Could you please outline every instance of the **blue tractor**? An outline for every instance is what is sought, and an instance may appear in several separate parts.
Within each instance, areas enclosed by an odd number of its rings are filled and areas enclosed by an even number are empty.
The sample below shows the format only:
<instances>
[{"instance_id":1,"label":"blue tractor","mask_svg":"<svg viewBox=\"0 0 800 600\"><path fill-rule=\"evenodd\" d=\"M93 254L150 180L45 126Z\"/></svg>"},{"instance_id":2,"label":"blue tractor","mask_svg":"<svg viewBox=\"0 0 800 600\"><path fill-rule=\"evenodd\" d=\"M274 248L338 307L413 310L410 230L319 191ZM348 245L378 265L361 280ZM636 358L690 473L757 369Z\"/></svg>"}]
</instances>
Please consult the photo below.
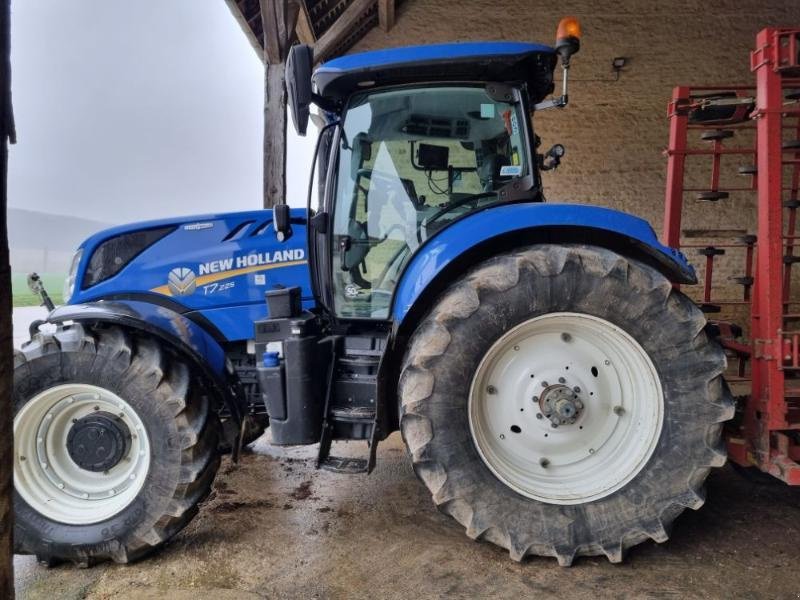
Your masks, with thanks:
<instances>
[{"instance_id":1,"label":"blue tractor","mask_svg":"<svg viewBox=\"0 0 800 600\"><path fill-rule=\"evenodd\" d=\"M117 227L95 234L79 246L69 273L64 305L53 310L15 357L15 548L47 562L133 561L160 546L187 524L208 494L225 448L234 452L269 428L272 445L319 444L317 466L346 474L371 472L379 442L399 429L416 472L440 509L465 526L468 536L504 546L517 561L528 555L552 555L564 566L580 555L604 555L616 563L628 548L649 538L661 542L679 512L703 504L703 483L710 469L724 463L719 430L734 411L722 375L726 362L700 311L674 285L695 283L695 272L679 252L661 245L649 224L631 215L591 205L546 203L541 173L558 165L563 146L541 153L531 117L543 109L566 105L569 59L580 47L577 21L563 20L555 47L515 42L457 43L374 51L333 59L312 71L312 51L301 44L292 49L285 72L292 118L303 135L314 103L319 134L306 210L288 208L178 218ZM329 453L336 440L364 440L364 458L340 458ZM554 97L554 71L560 59L563 87Z\"/></svg>"}]
</instances>

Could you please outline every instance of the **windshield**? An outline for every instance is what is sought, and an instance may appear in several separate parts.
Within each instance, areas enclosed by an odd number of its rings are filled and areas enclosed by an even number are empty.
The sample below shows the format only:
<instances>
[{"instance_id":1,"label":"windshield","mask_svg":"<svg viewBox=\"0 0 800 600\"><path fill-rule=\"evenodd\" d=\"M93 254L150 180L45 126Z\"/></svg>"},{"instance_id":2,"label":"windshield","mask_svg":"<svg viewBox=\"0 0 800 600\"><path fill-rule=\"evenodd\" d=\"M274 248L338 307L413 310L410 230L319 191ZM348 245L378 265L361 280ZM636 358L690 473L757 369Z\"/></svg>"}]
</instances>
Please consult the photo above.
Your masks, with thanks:
<instances>
[{"instance_id":1,"label":"windshield","mask_svg":"<svg viewBox=\"0 0 800 600\"><path fill-rule=\"evenodd\" d=\"M525 122L520 103L507 103L491 99L483 87L440 87L402 89L361 95L353 99L345 116L340 140L332 241L335 313L344 317L387 318L392 293L402 269L415 250L430 236L453 220L498 201L498 190L514 178L526 176L529 170L523 128Z\"/></svg>"}]
</instances>

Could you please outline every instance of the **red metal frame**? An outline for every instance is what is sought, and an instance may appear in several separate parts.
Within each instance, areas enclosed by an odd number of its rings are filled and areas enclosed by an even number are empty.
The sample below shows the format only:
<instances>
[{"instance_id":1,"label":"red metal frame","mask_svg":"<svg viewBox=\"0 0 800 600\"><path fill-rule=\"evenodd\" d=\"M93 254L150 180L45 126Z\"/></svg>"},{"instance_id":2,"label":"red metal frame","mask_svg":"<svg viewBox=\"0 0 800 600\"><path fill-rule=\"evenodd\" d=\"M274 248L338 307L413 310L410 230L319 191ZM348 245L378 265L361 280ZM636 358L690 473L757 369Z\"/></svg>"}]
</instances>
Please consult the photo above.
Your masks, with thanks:
<instances>
[{"instance_id":1,"label":"red metal frame","mask_svg":"<svg viewBox=\"0 0 800 600\"><path fill-rule=\"evenodd\" d=\"M738 366L736 373L728 376L730 384L750 385L749 393L743 396L739 421L727 429L726 438L730 459L745 466L756 466L793 485L800 484L800 309L793 312L790 307L800 305L792 298L791 278L795 257L798 193L800 185L800 148L785 149L784 131L791 130L794 140L800 140L800 102L787 102L784 96L786 89L800 90L800 28L766 28L757 35L755 50L751 54L751 69L755 76L755 85L724 87L675 87L668 111L670 126L663 239L667 245L681 248L681 225L685 193L700 190L684 187L687 159L711 155L711 192L753 192L757 194L756 241L748 238L737 244L723 243L700 250L706 257L705 280L701 306L706 311L718 311L722 305L743 304L750 306L750 343L738 342L729 324L717 322L721 342ZM704 94L723 91L755 96L755 104L747 122L733 124L690 124L689 113L704 102ZM744 277L740 278L744 291L742 302L712 300L714 259L721 253L720 247L745 247ZM726 139L714 139L711 148L695 149L690 147L688 134L693 130L726 129L751 129L755 126L755 148L736 148ZM757 172L750 187L720 187L721 156L754 155ZM783 180L787 169L791 174L786 185Z\"/></svg>"}]
</instances>

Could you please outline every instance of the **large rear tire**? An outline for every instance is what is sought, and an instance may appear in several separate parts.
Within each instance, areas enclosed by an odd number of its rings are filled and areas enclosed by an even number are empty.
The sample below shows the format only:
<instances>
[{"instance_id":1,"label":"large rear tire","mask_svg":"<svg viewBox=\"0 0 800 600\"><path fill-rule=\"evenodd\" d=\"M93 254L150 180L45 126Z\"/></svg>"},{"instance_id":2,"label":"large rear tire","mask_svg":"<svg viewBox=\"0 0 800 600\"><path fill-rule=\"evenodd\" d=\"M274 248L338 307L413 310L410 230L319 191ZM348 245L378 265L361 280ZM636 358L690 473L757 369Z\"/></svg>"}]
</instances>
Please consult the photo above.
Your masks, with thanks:
<instances>
[{"instance_id":1,"label":"large rear tire","mask_svg":"<svg viewBox=\"0 0 800 600\"><path fill-rule=\"evenodd\" d=\"M219 424L207 398L196 386L186 365L149 337L134 337L118 327L91 329L75 324L59 328L54 334L37 333L14 357L15 461L15 553L36 555L45 564L69 561L84 567L108 559L121 563L136 560L168 541L194 517L202 500L207 496L220 461L217 449Z\"/></svg>"},{"instance_id":2,"label":"large rear tire","mask_svg":"<svg viewBox=\"0 0 800 600\"><path fill-rule=\"evenodd\" d=\"M671 523L686 508L698 509L704 502L703 484L711 468L725 464L725 453L720 443L721 423L733 416L733 404L722 377L726 362L722 349L706 335L704 315L653 268L601 248L579 245L536 245L480 263L450 287L421 322L409 344L400 380L401 430L416 470L440 509L464 525L470 538L487 540L507 549L516 561L527 555L555 556L562 566L583 555L603 555L618 563L627 549L645 540L666 541Z\"/></svg>"}]
</instances>

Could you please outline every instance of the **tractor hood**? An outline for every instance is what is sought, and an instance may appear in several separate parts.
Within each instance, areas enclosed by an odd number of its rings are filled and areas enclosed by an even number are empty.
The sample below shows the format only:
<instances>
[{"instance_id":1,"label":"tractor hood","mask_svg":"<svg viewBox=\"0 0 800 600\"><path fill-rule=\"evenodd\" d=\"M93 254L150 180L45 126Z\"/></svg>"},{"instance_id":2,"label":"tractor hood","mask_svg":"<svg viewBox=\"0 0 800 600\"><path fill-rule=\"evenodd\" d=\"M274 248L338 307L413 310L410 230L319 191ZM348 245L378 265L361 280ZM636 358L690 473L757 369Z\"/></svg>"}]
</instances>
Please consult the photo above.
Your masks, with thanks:
<instances>
[{"instance_id":1,"label":"tractor hood","mask_svg":"<svg viewBox=\"0 0 800 600\"><path fill-rule=\"evenodd\" d=\"M175 218L119 226L102 231L88 238L78 249L68 279L73 294L64 300L71 304L102 300L135 299L170 305L180 311L204 310L236 305L264 303L264 292L277 286L300 285L304 299L313 299L308 274L306 248L306 209L292 209L293 234L287 241L278 242L272 224L272 211L268 210Z\"/></svg>"}]
</instances>

